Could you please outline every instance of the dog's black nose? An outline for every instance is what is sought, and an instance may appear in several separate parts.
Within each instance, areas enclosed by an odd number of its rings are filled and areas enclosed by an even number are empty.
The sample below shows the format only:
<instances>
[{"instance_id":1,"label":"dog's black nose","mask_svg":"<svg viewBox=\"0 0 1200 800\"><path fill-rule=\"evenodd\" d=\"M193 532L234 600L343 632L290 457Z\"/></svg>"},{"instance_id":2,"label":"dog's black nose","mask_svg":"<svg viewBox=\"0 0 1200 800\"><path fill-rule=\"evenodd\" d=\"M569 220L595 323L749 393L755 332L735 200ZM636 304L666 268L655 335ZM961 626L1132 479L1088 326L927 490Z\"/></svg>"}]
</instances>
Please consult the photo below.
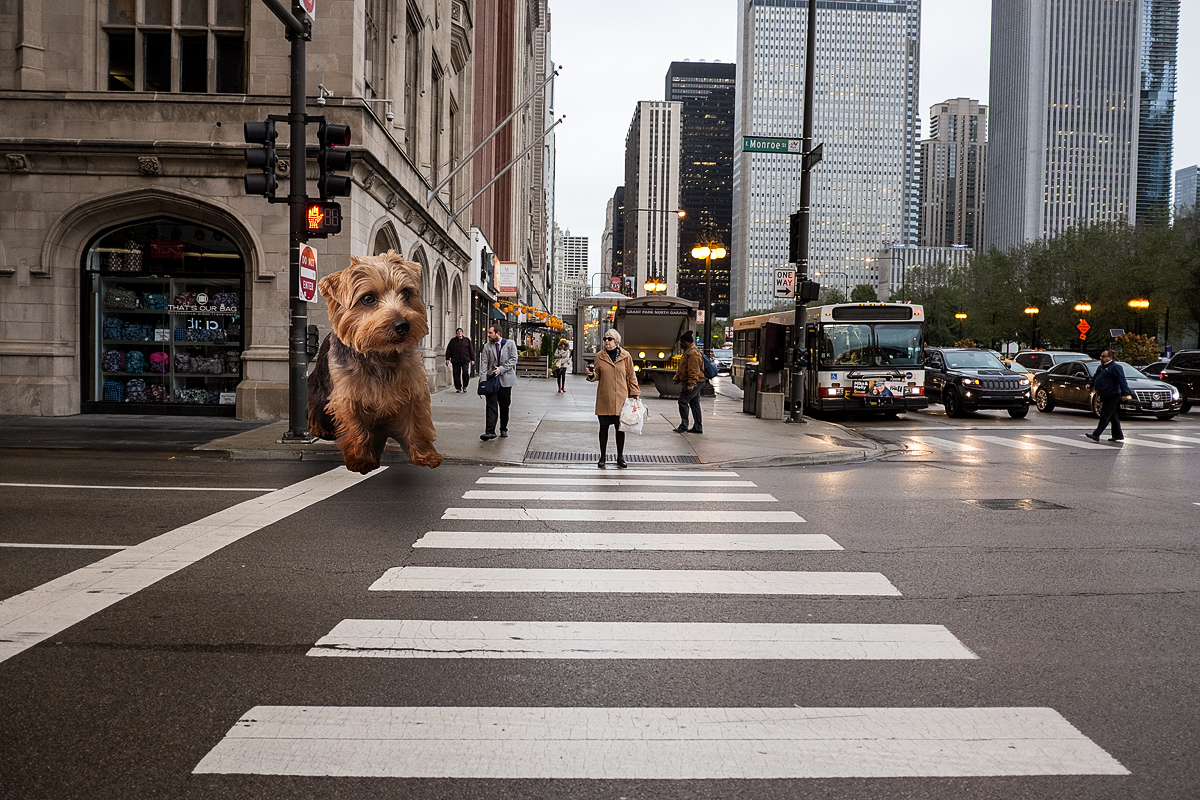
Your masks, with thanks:
<instances>
[{"instance_id":1,"label":"dog's black nose","mask_svg":"<svg viewBox=\"0 0 1200 800\"><path fill-rule=\"evenodd\" d=\"M394 326L395 333L401 336L406 336L410 329L410 324L406 321L397 322Z\"/></svg>"}]
</instances>

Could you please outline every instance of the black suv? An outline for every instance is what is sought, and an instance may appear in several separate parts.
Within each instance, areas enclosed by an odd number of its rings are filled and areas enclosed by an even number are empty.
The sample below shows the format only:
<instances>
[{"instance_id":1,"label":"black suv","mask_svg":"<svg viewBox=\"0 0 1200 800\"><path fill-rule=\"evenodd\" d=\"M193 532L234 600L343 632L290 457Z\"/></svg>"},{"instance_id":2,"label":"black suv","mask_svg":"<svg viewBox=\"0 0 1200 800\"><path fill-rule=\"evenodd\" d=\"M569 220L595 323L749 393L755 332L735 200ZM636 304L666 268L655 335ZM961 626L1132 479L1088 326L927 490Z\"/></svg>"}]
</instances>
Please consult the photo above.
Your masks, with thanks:
<instances>
[{"instance_id":1,"label":"black suv","mask_svg":"<svg viewBox=\"0 0 1200 800\"><path fill-rule=\"evenodd\" d=\"M976 348L954 348L947 347L925 349L925 371L926 395L930 402L942 402L948 417L957 417L968 411L983 409L1006 409L1012 418L1022 418L1027 415L1031 399L1031 382L1028 376L1006 368L991 350Z\"/></svg>"},{"instance_id":2,"label":"black suv","mask_svg":"<svg viewBox=\"0 0 1200 800\"><path fill-rule=\"evenodd\" d=\"M1160 380L1173 386L1178 389L1182 397L1181 413L1188 413L1194 403L1200 403L1200 350L1184 350L1176 353L1158 375Z\"/></svg>"}]
</instances>

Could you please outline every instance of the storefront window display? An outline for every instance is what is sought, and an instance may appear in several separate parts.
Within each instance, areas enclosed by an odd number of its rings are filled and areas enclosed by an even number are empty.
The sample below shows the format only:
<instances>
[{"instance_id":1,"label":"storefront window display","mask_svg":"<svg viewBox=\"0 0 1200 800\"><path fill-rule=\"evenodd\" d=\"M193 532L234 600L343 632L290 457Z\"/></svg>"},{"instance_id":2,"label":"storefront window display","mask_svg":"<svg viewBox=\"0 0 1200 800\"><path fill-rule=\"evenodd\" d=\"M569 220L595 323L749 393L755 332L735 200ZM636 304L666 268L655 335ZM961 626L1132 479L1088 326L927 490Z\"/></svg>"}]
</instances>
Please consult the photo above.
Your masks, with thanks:
<instances>
[{"instance_id":1,"label":"storefront window display","mask_svg":"<svg viewBox=\"0 0 1200 800\"><path fill-rule=\"evenodd\" d=\"M244 259L234 244L218 230L180 220L161 217L121 227L98 236L85 253L83 287L85 356L83 360L83 410L93 412L234 414L235 390L242 376L244 276Z\"/></svg>"}]
</instances>

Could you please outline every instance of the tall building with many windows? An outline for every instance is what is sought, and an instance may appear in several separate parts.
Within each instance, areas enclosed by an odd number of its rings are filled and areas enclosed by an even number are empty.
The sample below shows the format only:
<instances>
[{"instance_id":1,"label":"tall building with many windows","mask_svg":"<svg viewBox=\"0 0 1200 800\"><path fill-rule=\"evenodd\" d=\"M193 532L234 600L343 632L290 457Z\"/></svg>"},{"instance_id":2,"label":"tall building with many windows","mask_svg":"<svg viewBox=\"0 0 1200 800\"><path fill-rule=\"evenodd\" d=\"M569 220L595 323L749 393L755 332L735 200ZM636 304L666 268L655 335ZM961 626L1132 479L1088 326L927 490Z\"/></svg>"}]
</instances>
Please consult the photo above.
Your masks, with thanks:
<instances>
[{"instance_id":1,"label":"tall building with many windows","mask_svg":"<svg viewBox=\"0 0 1200 800\"><path fill-rule=\"evenodd\" d=\"M1068 228L1094 223L1162 218L1167 209L1179 1L1175 0L1030 0L1020 3L994 3L992 9L989 154L984 246L1008 247L1033 239L1052 237Z\"/></svg>"},{"instance_id":2,"label":"tall building with many windows","mask_svg":"<svg viewBox=\"0 0 1200 800\"><path fill-rule=\"evenodd\" d=\"M714 236L728 247L731 235L732 200L733 123L736 85L736 65L729 62L672 62L666 76L666 100L680 102L682 114L680 156L680 208L687 212L680 224L678 296L703 303L706 292L706 278L710 277L712 310L715 317L727 317L729 312L729 258L711 264L712 275L706 277L704 263L691 257L691 249L698 243Z\"/></svg>"},{"instance_id":3,"label":"tall building with many windows","mask_svg":"<svg viewBox=\"0 0 1200 800\"><path fill-rule=\"evenodd\" d=\"M589 249L587 237L571 236L569 228L561 238L561 264L556 265L556 273L554 277L556 286L554 314L562 318L575 314L576 303L587 291Z\"/></svg>"},{"instance_id":4,"label":"tall building with many windows","mask_svg":"<svg viewBox=\"0 0 1200 800\"><path fill-rule=\"evenodd\" d=\"M667 286L666 295L676 294L679 253L679 219L681 104L677 102L641 101L637 105L626 139L626 153L623 266L624 275L633 277L634 293L640 295L647 277L663 278Z\"/></svg>"},{"instance_id":5,"label":"tall building with many windows","mask_svg":"<svg viewBox=\"0 0 1200 800\"><path fill-rule=\"evenodd\" d=\"M1180 214L1193 211L1200 210L1200 173L1200 166L1193 165L1177 171L1175 177L1174 209L1176 214Z\"/></svg>"},{"instance_id":6,"label":"tall building with many windows","mask_svg":"<svg viewBox=\"0 0 1200 800\"><path fill-rule=\"evenodd\" d=\"M926 247L947 247L959 244L975 250L981 242L984 205L987 124L986 107L968 98L955 98L930 107L930 138L921 142L920 218L921 222L919 244Z\"/></svg>"},{"instance_id":7,"label":"tall building with many windows","mask_svg":"<svg viewBox=\"0 0 1200 800\"><path fill-rule=\"evenodd\" d=\"M817 0L817 51L815 55L814 142L823 144L824 160L813 170L810 268L855 284L877 284L879 249L894 242L916 243L918 223L917 175L919 120L917 112L920 0ZM787 264L789 217L798 207L801 167L799 154L742 152L743 136L800 137L802 130L803 89L806 54L807 0L740 0L735 125L731 298L734 313L773 306L773 269Z\"/></svg>"}]
</instances>

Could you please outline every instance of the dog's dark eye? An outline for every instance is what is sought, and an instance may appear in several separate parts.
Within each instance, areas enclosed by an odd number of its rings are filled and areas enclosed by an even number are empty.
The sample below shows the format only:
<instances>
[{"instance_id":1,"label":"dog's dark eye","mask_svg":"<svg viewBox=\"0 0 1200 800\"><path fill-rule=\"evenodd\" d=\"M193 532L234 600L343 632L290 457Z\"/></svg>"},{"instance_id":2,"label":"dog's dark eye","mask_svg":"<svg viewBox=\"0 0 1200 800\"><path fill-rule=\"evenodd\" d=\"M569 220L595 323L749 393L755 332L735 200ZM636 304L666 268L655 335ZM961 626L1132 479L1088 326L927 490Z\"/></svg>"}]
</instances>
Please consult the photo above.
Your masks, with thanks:
<instances>
[{"instance_id":1,"label":"dog's dark eye","mask_svg":"<svg viewBox=\"0 0 1200 800\"><path fill-rule=\"evenodd\" d=\"M404 289L401 293L402 299L406 301L410 298L410 290Z\"/></svg>"},{"instance_id":2,"label":"dog's dark eye","mask_svg":"<svg viewBox=\"0 0 1200 800\"><path fill-rule=\"evenodd\" d=\"M372 294L367 294L362 297L360 302L366 306L373 306L377 301L376 297Z\"/></svg>"}]
</instances>

